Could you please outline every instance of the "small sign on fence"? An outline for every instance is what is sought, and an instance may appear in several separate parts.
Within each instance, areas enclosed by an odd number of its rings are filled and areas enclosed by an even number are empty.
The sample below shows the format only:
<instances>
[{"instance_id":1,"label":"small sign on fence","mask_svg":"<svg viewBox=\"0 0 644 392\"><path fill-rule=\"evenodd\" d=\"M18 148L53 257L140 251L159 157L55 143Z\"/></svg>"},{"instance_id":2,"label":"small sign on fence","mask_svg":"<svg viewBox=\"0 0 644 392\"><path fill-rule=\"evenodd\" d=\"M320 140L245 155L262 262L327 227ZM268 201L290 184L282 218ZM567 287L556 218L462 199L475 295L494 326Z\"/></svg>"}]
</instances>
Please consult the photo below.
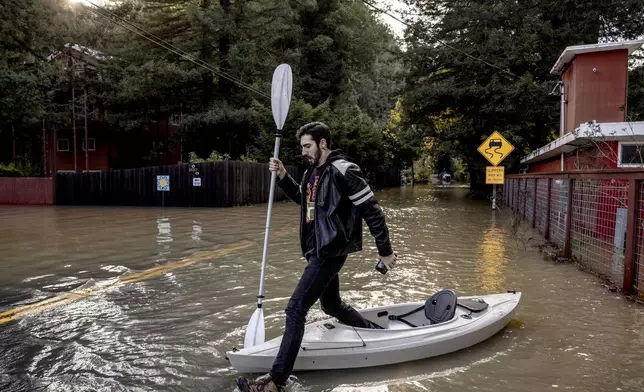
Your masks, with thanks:
<instances>
[{"instance_id":1,"label":"small sign on fence","mask_svg":"<svg viewBox=\"0 0 644 392\"><path fill-rule=\"evenodd\" d=\"M157 175L157 191L170 191L170 182L169 175Z\"/></svg>"},{"instance_id":2,"label":"small sign on fence","mask_svg":"<svg viewBox=\"0 0 644 392\"><path fill-rule=\"evenodd\" d=\"M201 178L199 177L194 177L193 180L193 186L196 187L200 187L201 185Z\"/></svg>"},{"instance_id":3,"label":"small sign on fence","mask_svg":"<svg viewBox=\"0 0 644 392\"><path fill-rule=\"evenodd\" d=\"M504 184L504 166L486 166L486 184Z\"/></svg>"}]
</instances>

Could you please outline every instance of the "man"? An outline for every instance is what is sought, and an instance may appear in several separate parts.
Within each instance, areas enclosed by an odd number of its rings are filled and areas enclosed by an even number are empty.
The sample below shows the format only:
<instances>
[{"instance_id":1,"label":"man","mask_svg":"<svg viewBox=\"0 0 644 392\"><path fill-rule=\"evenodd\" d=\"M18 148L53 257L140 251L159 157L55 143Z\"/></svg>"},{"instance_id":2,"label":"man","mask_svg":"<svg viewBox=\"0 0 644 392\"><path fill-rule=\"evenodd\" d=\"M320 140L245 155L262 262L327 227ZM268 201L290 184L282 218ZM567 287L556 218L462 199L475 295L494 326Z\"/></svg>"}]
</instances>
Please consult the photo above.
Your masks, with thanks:
<instances>
[{"instance_id":1,"label":"man","mask_svg":"<svg viewBox=\"0 0 644 392\"><path fill-rule=\"evenodd\" d=\"M241 392L282 392L292 370L302 342L306 317L309 310L319 298L323 312L353 327L370 328L380 328L364 318L352 307L344 303L340 297L338 273L344 264L348 254L362 249L362 218L366 221L377 246L380 258L388 270L396 263L396 256L392 250L384 215L362 173L357 165L346 160L340 151L331 151L331 136L327 126L319 121L304 125L299 129L296 136L300 141L303 156L309 161L309 167L304 174L302 184L298 184L288 173L278 159L271 158L269 165L270 171L277 171L279 185L289 198L301 205L300 240L303 256L307 259L307 264L286 308L286 325L280 348L270 373L254 381L239 376L237 384Z\"/></svg>"}]
</instances>

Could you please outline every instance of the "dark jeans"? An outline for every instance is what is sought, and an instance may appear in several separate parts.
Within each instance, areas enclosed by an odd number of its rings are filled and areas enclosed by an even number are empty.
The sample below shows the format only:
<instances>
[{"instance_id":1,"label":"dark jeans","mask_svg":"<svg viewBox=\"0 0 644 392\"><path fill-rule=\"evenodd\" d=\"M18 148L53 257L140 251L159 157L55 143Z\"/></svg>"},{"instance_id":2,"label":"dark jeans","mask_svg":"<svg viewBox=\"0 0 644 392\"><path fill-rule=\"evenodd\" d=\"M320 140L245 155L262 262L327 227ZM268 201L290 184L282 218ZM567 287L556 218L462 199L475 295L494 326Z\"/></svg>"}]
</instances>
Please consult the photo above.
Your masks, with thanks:
<instances>
[{"instance_id":1,"label":"dark jeans","mask_svg":"<svg viewBox=\"0 0 644 392\"><path fill-rule=\"evenodd\" d=\"M346 261L347 256L323 260L319 260L316 256L311 256L286 308L286 317L285 330L279 350L270 373L274 382L284 386L292 370L299 351L303 336L306 317L309 310L319 298L322 310L327 314L346 324L356 327L370 328L370 323L361 316L355 309L344 303L340 297L338 273Z\"/></svg>"}]
</instances>

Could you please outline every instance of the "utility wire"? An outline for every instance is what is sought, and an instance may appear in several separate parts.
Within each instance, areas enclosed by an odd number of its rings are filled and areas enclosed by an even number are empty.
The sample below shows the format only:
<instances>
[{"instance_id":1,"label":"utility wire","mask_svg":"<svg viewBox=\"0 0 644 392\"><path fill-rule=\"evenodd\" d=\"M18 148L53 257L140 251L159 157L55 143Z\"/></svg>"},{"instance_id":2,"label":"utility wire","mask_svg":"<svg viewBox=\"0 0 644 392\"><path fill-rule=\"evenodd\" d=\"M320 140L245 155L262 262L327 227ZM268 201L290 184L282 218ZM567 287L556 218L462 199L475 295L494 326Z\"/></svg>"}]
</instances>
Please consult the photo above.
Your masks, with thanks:
<instances>
[{"instance_id":1,"label":"utility wire","mask_svg":"<svg viewBox=\"0 0 644 392\"><path fill-rule=\"evenodd\" d=\"M472 59L483 63L487 65L503 72L517 79L521 80L523 78L513 73L507 69L491 63L485 60L472 55L462 50L447 43L440 39L434 36L430 38L432 38L439 42L439 43L456 51L463 54L468 57ZM380 8L367 0L362 0L365 4L369 6L375 10L382 13L403 24L409 27L414 30L417 30L416 26L410 24L402 20L385 10ZM533 81L531 83L540 88L540 86Z\"/></svg>"},{"instance_id":2,"label":"utility wire","mask_svg":"<svg viewBox=\"0 0 644 392\"><path fill-rule=\"evenodd\" d=\"M88 7L93 11L99 15L105 17L111 17L115 19L114 23L173 53L206 69L223 78L228 80L261 96L270 99L269 95L212 66L204 61L196 58L166 41L153 34L89 0L85 0L86 3L91 4L94 8ZM523 78L506 69L475 56L468 53L435 37L431 37L441 44L466 56L474 60L485 64L517 79L521 80ZM367 5L377 11L384 14L416 31L416 26L404 21L367 0L361 0ZM534 81L530 82L536 86L539 87Z\"/></svg>"},{"instance_id":3,"label":"utility wire","mask_svg":"<svg viewBox=\"0 0 644 392\"><path fill-rule=\"evenodd\" d=\"M108 10L96 4L89 0L84 1L92 5L95 9L88 7L94 12L101 16L106 17L110 16L116 19L113 22L126 29L160 46L169 51L194 63L214 73L215 74L255 93L270 100L271 96L229 75L222 71L174 46L166 41L136 25L122 18ZM147 37L144 33L152 37Z\"/></svg>"}]
</instances>

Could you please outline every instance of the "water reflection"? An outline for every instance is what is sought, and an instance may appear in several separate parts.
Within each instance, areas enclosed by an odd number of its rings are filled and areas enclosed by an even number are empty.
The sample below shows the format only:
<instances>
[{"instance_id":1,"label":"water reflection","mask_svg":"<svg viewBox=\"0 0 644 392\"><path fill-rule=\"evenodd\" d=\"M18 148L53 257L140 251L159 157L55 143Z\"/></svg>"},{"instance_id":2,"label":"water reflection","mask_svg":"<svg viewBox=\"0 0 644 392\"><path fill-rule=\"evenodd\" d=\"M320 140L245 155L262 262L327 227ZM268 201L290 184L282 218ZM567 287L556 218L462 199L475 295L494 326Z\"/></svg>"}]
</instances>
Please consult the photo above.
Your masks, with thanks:
<instances>
[{"instance_id":1,"label":"water reflection","mask_svg":"<svg viewBox=\"0 0 644 392\"><path fill-rule=\"evenodd\" d=\"M159 249L157 261L164 261L168 258L166 257L171 254L171 247L170 243L173 242L172 233L172 228L171 223L169 217L158 217L157 220L157 244L159 247Z\"/></svg>"},{"instance_id":2,"label":"water reflection","mask_svg":"<svg viewBox=\"0 0 644 392\"><path fill-rule=\"evenodd\" d=\"M480 287L487 293L504 291L504 278L505 252L505 235L503 230L499 228L490 228L484 232L482 240L478 248L478 261L476 269L476 275L478 279Z\"/></svg>"},{"instance_id":3,"label":"water reflection","mask_svg":"<svg viewBox=\"0 0 644 392\"><path fill-rule=\"evenodd\" d=\"M192 231L191 238L193 241L197 242L201 241L201 235L203 231L201 223L197 221L193 221Z\"/></svg>"}]
</instances>

